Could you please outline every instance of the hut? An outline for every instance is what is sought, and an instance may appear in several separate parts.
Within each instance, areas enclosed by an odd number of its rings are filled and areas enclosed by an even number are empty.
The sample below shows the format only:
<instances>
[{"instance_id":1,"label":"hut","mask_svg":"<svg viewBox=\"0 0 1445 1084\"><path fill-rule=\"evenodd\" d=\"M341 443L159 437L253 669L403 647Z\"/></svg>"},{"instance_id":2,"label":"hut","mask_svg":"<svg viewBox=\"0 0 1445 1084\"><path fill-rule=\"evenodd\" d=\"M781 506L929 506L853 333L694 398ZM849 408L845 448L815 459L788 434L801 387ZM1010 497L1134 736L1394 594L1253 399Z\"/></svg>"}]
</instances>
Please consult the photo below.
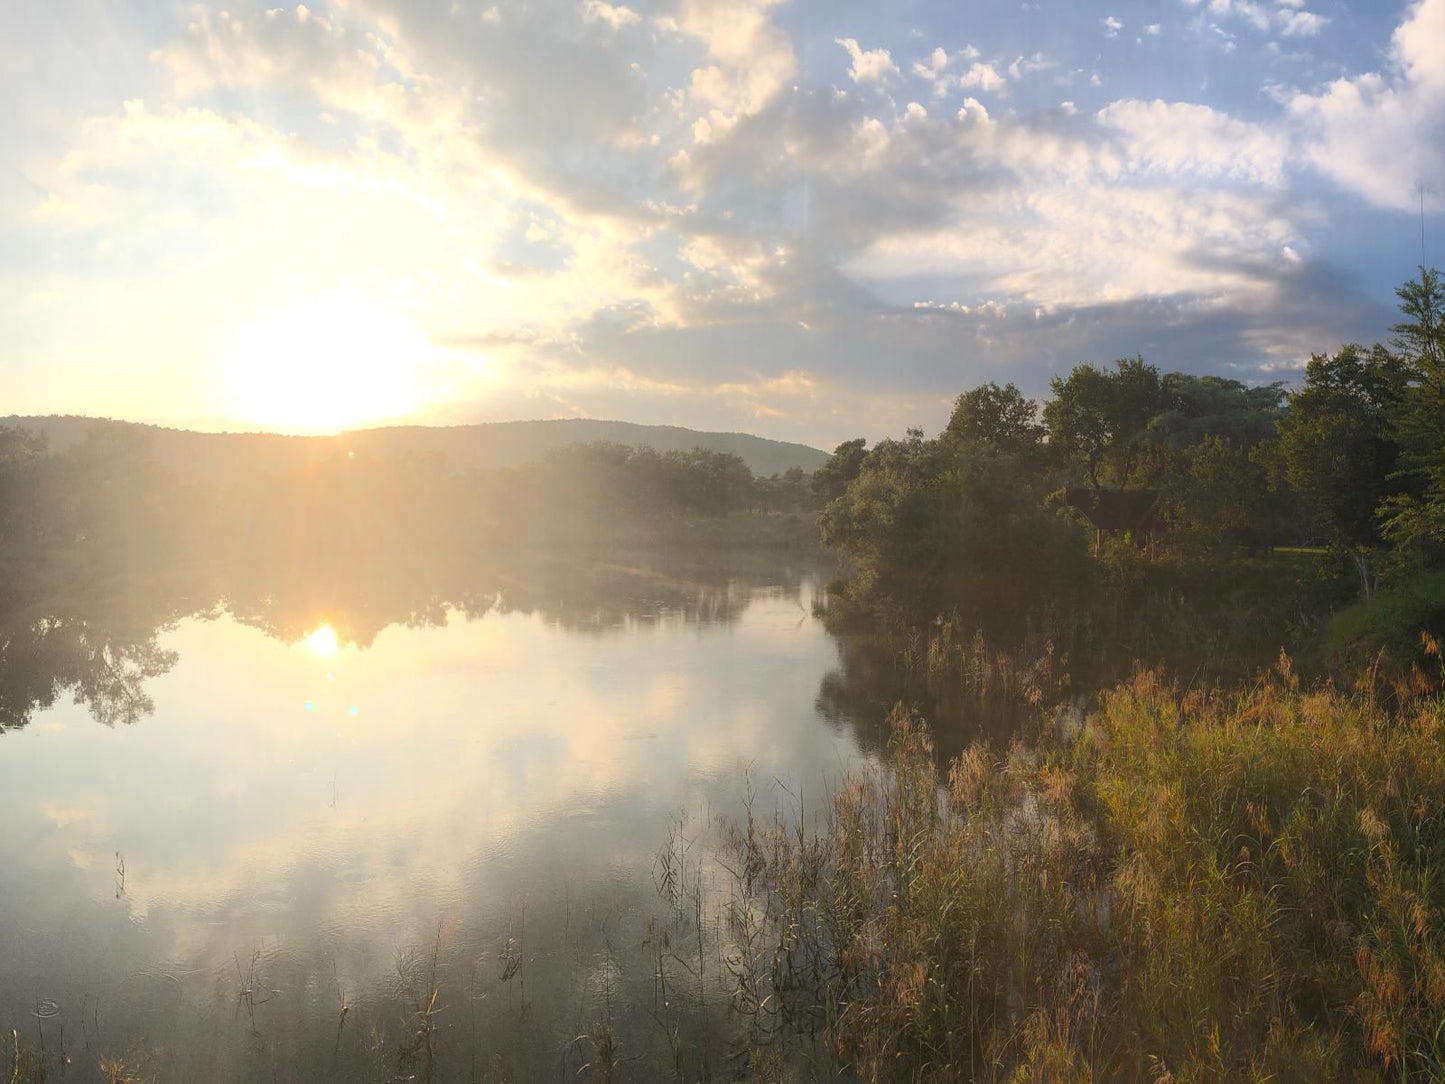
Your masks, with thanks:
<instances>
[{"instance_id":1,"label":"hut","mask_svg":"<svg viewBox=\"0 0 1445 1084\"><path fill-rule=\"evenodd\" d=\"M1064 503L1080 511L1096 529L1096 554L1099 540L1104 532L1127 532L1136 547L1142 549L1151 548L1155 532L1159 523L1159 492L1153 489L1094 488L1083 486L1067 486L1064 492Z\"/></svg>"}]
</instances>

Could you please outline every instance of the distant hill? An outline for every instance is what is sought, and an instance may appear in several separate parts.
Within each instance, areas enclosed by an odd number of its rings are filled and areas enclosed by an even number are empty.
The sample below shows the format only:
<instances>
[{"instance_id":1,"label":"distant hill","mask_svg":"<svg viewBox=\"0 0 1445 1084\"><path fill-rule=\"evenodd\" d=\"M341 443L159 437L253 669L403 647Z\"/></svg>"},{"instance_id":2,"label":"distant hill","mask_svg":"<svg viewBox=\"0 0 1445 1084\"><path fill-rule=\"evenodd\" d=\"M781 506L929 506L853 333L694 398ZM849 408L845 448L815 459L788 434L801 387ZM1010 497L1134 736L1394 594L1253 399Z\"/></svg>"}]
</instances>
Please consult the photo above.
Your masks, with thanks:
<instances>
[{"instance_id":1,"label":"distant hill","mask_svg":"<svg viewBox=\"0 0 1445 1084\"><path fill-rule=\"evenodd\" d=\"M797 465L809 473L825 463L829 454L806 445L765 439L748 434L697 431L679 427L581 419L504 422L441 427L405 426L356 430L333 436L295 436L261 433L210 433L78 416L0 417L0 425L44 432L53 451L61 451L83 440L94 425L147 435L154 458L172 468L182 478L216 482L244 474L289 469L335 453L340 448L381 457L404 455L437 455L451 471L507 467L541 459L550 451L570 444L603 441L654 448L660 452L701 448L740 455L756 476L779 474Z\"/></svg>"}]
</instances>

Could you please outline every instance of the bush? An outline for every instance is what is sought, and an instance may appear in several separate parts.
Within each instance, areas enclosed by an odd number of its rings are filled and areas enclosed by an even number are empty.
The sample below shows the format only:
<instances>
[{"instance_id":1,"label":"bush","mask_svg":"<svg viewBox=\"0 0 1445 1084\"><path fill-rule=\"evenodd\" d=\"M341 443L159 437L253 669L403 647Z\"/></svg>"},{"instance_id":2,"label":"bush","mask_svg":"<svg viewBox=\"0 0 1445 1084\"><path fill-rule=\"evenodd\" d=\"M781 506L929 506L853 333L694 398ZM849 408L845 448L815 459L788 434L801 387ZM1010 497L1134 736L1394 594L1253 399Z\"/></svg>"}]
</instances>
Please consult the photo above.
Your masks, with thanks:
<instances>
[{"instance_id":1,"label":"bush","mask_svg":"<svg viewBox=\"0 0 1445 1084\"><path fill-rule=\"evenodd\" d=\"M1358 604L1337 614L1330 628L1330 646L1335 653L1357 661L1370 658L1383 652L1399 665L1424 664L1426 640L1421 633L1436 641L1445 640L1445 570L1417 574L1394 587L1380 591L1367 603Z\"/></svg>"}]
</instances>

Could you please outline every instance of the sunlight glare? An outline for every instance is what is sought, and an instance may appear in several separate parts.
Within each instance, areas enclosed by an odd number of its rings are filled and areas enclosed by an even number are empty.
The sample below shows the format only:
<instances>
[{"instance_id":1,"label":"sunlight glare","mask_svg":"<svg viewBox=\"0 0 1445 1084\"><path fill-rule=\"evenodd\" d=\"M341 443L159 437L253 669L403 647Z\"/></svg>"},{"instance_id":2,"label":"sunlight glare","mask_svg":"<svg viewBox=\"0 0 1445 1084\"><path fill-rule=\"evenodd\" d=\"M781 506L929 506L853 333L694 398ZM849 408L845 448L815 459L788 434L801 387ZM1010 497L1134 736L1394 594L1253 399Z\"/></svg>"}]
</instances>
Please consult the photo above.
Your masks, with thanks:
<instances>
[{"instance_id":1,"label":"sunlight glare","mask_svg":"<svg viewBox=\"0 0 1445 1084\"><path fill-rule=\"evenodd\" d=\"M306 636L302 642L310 649L319 655L328 656L336 655L340 649L336 634L330 624L322 624Z\"/></svg>"},{"instance_id":2,"label":"sunlight glare","mask_svg":"<svg viewBox=\"0 0 1445 1084\"><path fill-rule=\"evenodd\" d=\"M402 416L419 405L418 371L437 354L433 344L395 311L352 290L340 290L299 299L286 306L267 311L237 329L230 342L226 384L227 410L239 420L273 429L304 433L325 433Z\"/></svg>"}]
</instances>

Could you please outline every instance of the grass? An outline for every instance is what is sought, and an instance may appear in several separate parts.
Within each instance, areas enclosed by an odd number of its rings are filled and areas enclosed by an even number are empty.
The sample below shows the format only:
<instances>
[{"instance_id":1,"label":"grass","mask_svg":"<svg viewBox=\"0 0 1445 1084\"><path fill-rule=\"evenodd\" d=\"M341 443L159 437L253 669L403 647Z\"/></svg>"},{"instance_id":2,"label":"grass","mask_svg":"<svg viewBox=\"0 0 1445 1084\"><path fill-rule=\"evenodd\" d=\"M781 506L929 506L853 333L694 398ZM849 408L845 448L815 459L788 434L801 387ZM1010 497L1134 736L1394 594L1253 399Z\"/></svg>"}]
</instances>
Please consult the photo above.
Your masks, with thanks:
<instances>
[{"instance_id":1,"label":"grass","mask_svg":"<svg viewBox=\"0 0 1445 1084\"><path fill-rule=\"evenodd\" d=\"M751 962L748 1006L770 1005L786 1026L763 1038L795 1047L790 1062L799 1077L857 1077L867 1080L1413 1080L1445 1077L1445 758L1445 701L1425 687L1302 690L1287 660L1239 692L1180 694L1149 671L1107 693L1075 738L1050 737L1000 753L976 744L941 771L920 720L900 708L892 720L891 767L853 776L837 791L829 821L814 833L746 821L731 834L738 911L756 925L746 943L766 945L766 958Z\"/></svg>"}]
</instances>

